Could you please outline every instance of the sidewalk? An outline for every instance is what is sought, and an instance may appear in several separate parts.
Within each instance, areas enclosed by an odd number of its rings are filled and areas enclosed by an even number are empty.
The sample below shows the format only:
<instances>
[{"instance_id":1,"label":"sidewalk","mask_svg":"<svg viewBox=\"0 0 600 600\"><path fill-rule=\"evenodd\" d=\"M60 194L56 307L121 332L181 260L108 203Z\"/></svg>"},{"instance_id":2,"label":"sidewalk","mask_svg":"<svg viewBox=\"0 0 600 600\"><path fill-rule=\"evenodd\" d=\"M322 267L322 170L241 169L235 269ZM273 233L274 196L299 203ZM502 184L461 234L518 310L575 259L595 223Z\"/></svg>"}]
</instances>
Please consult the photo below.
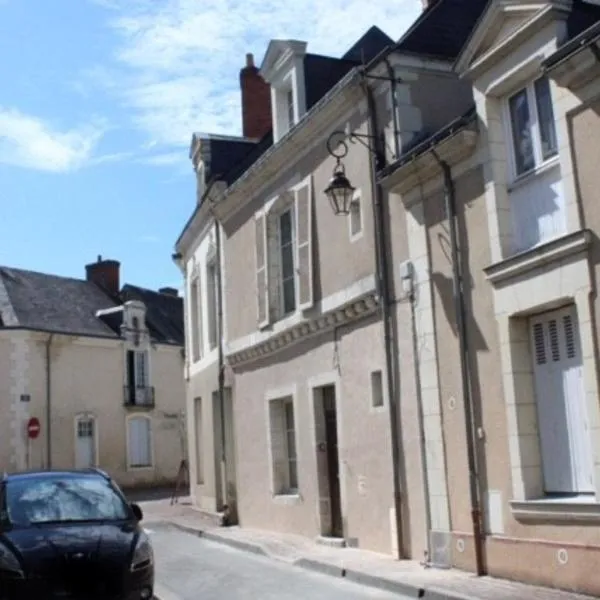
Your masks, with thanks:
<instances>
[{"instance_id":1,"label":"sidewalk","mask_svg":"<svg viewBox=\"0 0 600 600\"><path fill-rule=\"evenodd\" d=\"M425 569L416 561L398 561L386 556L363 550L348 548L334 548L318 544L310 539L295 535L274 533L236 527L223 528L193 508L186 497L173 507L167 502L161 506L154 500L145 510L147 523L166 523L186 532L216 542L332 576L343 577L361 584L415 598L424 598L428 600L590 600L591 597L552 589L526 585L490 577L479 578L471 574L456 570Z\"/></svg>"}]
</instances>

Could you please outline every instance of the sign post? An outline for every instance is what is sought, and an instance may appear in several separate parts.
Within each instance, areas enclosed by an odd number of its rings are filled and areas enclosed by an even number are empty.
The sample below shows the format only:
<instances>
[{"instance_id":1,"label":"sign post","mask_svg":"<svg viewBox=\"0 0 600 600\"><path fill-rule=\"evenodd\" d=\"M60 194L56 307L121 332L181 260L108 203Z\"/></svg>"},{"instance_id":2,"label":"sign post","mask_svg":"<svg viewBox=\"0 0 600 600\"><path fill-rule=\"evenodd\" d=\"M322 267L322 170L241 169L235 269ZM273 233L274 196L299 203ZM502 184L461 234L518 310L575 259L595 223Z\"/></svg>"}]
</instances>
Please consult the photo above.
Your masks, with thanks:
<instances>
[{"instance_id":1,"label":"sign post","mask_svg":"<svg viewBox=\"0 0 600 600\"><path fill-rule=\"evenodd\" d=\"M27 422L26 430L27 436L27 442L26 463L27 469L31 468L30 462L31 446L31 441L35 439L39 436L41 429L41 425L39 419L36 417L31 417Z\"/></svg>"}]
</instances>

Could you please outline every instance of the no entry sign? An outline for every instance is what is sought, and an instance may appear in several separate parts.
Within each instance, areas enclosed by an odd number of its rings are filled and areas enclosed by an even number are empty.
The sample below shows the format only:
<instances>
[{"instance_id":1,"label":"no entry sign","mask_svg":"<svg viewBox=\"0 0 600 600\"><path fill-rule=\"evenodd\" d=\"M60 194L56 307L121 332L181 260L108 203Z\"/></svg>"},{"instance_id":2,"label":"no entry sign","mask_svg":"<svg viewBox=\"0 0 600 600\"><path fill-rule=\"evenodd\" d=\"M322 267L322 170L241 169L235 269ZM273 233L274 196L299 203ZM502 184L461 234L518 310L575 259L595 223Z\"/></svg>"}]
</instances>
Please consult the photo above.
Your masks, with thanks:
<instances>
[{"instance_id":1,"label":"no entry sign","mask_svg":"<svg viewBox=\"0 0 600 600\"><path fill-rule=\"evenodd\" d=\"M36 439L39 435L41 430L41 426L38 418L32 416L27 423L27 434L30 439Z\"/></svg>"}]
</instances>

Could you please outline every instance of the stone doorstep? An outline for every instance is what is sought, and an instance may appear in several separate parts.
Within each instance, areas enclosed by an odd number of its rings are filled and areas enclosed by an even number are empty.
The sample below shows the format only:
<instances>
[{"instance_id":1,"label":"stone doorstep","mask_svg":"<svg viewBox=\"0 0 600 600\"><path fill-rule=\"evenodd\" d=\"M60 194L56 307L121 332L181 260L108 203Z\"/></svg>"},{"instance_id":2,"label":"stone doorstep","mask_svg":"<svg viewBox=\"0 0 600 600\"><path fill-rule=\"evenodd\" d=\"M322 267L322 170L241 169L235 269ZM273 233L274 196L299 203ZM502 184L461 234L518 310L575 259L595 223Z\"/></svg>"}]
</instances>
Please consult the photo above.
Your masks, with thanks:
<instances>
[{"instance_id":1,"label":"stone doorstep","mask_svg":"<svg viewBox=\"0 0 600 600\"><path fill-rule=\"evenodd\" d=\"M343 577L356 583L386 591L402 594L409 598L423 598L430 600L591 600L591 596L488 577L477 577L469 573L452 569L425 569L419 562L410 560L397 561L390 557L372 552L350 548L325 547L307 538L291 534L279 534L236 527L224 528L206 527L197 519L183 517L160 521L187 533L240 550L282 561L295 566L330 576Z\"/></svg>"}]
</instances>

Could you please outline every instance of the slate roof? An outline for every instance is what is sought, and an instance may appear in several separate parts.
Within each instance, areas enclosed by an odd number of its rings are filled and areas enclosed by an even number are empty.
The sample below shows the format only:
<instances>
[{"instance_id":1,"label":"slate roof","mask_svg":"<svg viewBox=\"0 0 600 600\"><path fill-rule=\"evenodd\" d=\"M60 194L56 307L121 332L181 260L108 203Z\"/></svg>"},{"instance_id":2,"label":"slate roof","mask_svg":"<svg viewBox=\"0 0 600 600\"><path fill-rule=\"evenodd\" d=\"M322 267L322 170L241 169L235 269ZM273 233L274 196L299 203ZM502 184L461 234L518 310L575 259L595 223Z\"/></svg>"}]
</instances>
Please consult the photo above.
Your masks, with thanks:
<instances>
[{"instance_id":1,"label":"slate roof","mask_svg":"<svg viewBox=\"0 0 600 600\"><path fill-rule=\"evenodd\" d=\"M166 343L184 345L184 310L182 298L127 284L121 289L121 298L124 303L131 300L140 300L146 305L146 322L152 339Z\"/></svg>"},{"instance_id":2,"label":"slate roof","mask_svg":"<svg viewBox=\"0 0 600 600\"><path fill-rule=\"evenodd\" d=\"M488 5L488 0L438 0L426 9L422 13L396 44L395 49L402 52L433 58L448 60L456 59L469 37L476 23L480 19Z\"/></svg>"},{"instance_id":3,"label":"slate roof","mask_svg":"<svg viewBox=\"0 0 600 600\"><path fill-rule=\"evenodd\" d=\"M98 311L120 307L127 300L142 300L147 306L147 323L153 342L183 345L183 299L133 286L125 285L119 298L114 298L94 283L84 280L0 266L0 327L20 328L66 334L115 338L120 337L120 319L102 319L96 316Z\"/></svg>"},{"instance_id":4,"label":"slate roof","mask_svg":"<svg viewBox=\"0 0 600 600\"><path fill-rule=\"evenodd\" d=\"M394 41L377 27L373 26L340 58L331 57L308 53L304 56L304 64L306 95L306 109L309 110L351 70L363 61L368 62L388 46L393 45ZM214 178L225 181L229 186L233 183L273 145L273 135L271 130L257 143L210 139L211 173Z\"/></svg>"},{"instance_id":5,"label":"slate roof","mask_svg":"<svg viewBox=\"0 0 600 600\"><path fill-rule=\"evenodd\" d=\"M587 43L592 42L600 35L600 6L593 5L583 0L575 0L570 14L567 19L567 36L563 43L556 52L544 61L544 66L548 68L575 53Z\"/></svg>"}]
</instances>

